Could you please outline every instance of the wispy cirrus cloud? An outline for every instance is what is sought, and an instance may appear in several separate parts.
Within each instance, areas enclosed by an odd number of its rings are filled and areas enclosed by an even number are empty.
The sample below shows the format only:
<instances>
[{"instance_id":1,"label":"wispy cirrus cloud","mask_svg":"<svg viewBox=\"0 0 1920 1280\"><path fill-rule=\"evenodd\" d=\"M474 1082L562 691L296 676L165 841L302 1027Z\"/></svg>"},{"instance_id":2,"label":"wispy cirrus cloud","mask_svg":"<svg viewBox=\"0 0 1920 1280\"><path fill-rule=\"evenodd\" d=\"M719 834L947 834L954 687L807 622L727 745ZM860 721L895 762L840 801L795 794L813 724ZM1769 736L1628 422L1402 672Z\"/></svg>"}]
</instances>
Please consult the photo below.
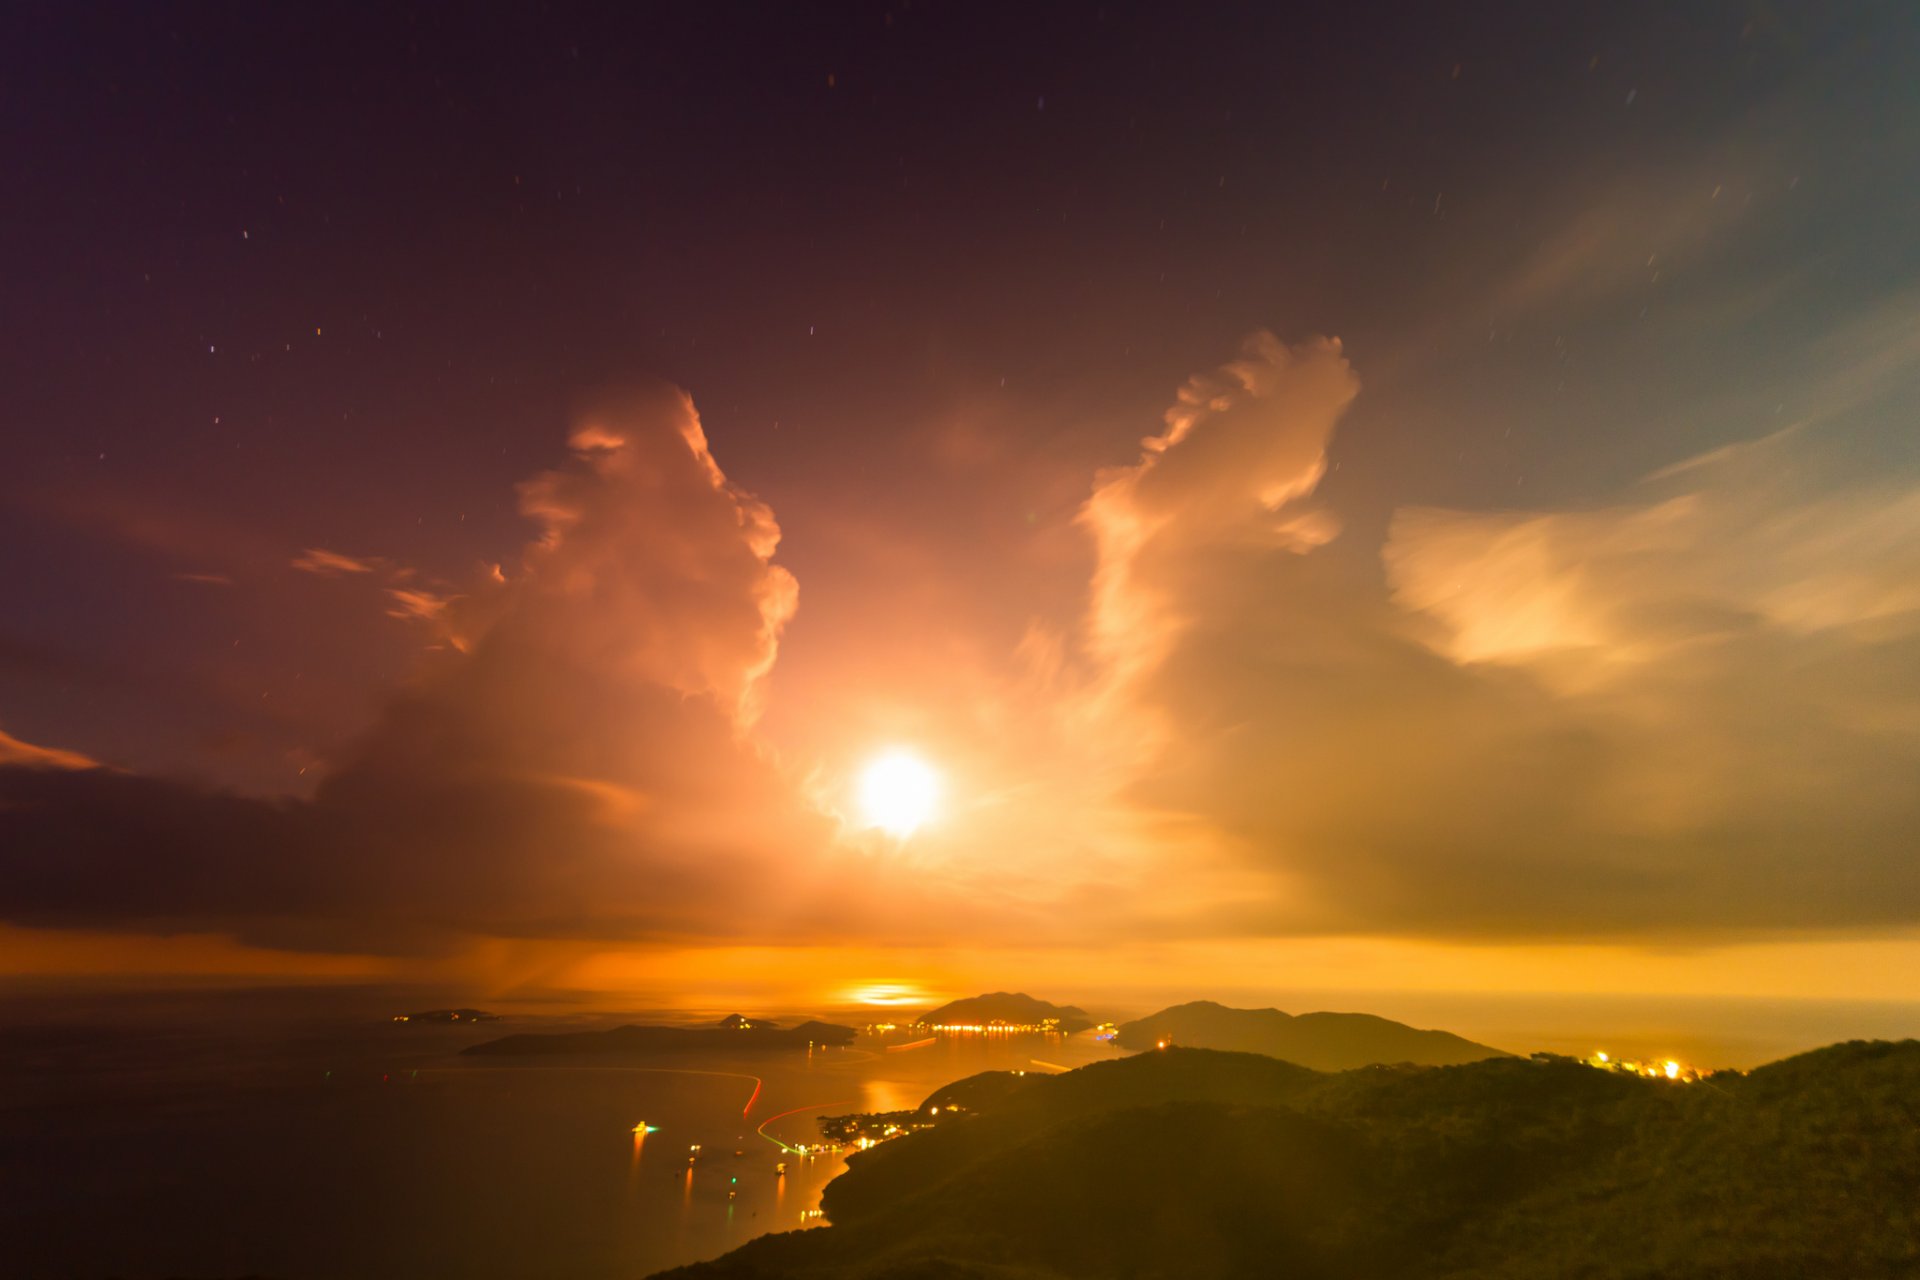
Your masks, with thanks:
<instances>
[{"instance_id":1,"label":"wispy cirrus cloud","mask_svg":"<svg viewBox=\"0 0 1920 1280\"><path fill-rule=\"evenodd\" d=\"M391 617L432 622L441 618L450 604L459 597L451 594L440 594L427 590L403 588L387 588L385 592L395 606L387 611Z\"/></svg>"},{"instance_id":2,"label":"wispy cirrus cloud","mask_svg":"<svg viewBox=\"0 0 1920 1280\"><path fill-rule=\"evenodd\" d=\"M91 769L97 767L97 762L80 753L63 749L46 747L27 742L0 730L0 767L8 766L35 769Z\"/></svg>"},{"instance_id":3,"label":"wispy cirrus cloud","mask_svg":"<svg viewBox=\"0 0 1920 1280\"><path fill-rule=\"evenodd\" d=\"M346 574L370 574L383 567L387 561L379 557L354 556L320 547L309 547L291 561L291 566L297 570L325 577L334 577Z\"/></svg>"}]
</instances>

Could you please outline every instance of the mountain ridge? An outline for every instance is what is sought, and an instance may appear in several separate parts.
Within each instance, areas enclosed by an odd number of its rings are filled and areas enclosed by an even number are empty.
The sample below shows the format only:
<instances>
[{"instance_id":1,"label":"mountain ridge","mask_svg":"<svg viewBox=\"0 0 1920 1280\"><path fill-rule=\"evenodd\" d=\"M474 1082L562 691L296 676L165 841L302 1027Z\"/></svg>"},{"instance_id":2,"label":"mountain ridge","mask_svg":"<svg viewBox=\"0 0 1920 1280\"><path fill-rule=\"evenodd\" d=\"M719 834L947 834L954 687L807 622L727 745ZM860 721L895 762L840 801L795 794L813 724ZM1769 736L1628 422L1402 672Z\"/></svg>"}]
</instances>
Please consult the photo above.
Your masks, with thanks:
<instances>
[{"instance_id":1,"label":"mountain ridge","mask_svg":"<svg viewBox=\"0 0 1920 1280\"><path fill-rule=\"evenodd\" d=\"M1120 1025L1114 1042L1125 1049L1147 1050L1170 1044L1229 1051L1261 1053L1322 1071L1336 1071L1371 1065L1407 1062L1432 1066L1457 1065L1511 1054L1441 1030L1422 1029L1371 1014L1324 1011L1294 1015L1274 1008L1242 1009L1204 1000L1183 1003Z\"/></svg>"}]
</instances>

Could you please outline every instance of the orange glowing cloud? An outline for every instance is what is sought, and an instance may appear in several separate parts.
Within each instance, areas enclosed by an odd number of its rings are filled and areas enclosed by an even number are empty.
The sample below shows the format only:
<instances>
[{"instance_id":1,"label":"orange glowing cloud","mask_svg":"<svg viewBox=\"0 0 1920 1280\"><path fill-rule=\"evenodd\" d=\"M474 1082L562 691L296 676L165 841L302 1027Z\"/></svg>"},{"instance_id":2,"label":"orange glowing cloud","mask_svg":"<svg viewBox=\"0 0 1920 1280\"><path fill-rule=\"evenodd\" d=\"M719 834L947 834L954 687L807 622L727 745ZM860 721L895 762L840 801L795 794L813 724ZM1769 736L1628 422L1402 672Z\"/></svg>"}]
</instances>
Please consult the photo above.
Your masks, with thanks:
<instances>
[{"instance_id":1,"label":"orange glowing cloud","mask_svg":"<svg viewBox=\"0 0 1920 1280\"><path fill-rule=\"evenodd\" d=\"M1805 484L1819 469L1818 438L1792 432L1662 472L1621 505L1557 513L1401 511L1382 550L1389 596L1360 561L1317 553L1333 523L1311 505L1332 427L1358 388L1335 343L1286 348L1259 336L1243 359L1189 385L1137 465L1103 476L1082 517L1100 548L1086 638L1097 676L1086 688L1111 740L1145 744L1116 797L1180 873L1161 876L1180 915L1220 931L1332 933L1365 930L1515 937L1725 935L1797 925L1890 929L1913 919L1920 897L1904 834L1920 823L1920 793L1893 780L1919 774L1920 508L1910 487L1876 482Z\"/></svg>"},{"instance_id":2,"label":"orange glowing cloud","mask_svg":"<svg viewBox=\"0 0 1920 1280\"><path fill-rule=\"evenodd\" d=\"M1796 488L1779 477L1815 467L1818 437L1795 432L1670 469L1601 506L1521 512L1402 509L1378 546L1335 543L1342 522L1320 488L1358 380L1339 342L1254 335L1234 360L1189 381L1131 464L1097 473L1066 535L1083 537L1085 605L994 629L955 607L898 632L883 691L866 683L868 629L939 596L869 601L814 633L840 664L773 682L800 600L772 508L725 475L685 394L657 386L585 415L562 463L521 485L530 536L515 565L480 567L457 588L378 562L338 571L445 639L370 726L328 762L311 800L266 800L122 772L0 738L0 915L19 924L226 931L248 944L296 951L314 942L380 954L469 954L485 940L567 954L580 966L615 952L847 940L879 975L887 947L1192 943L1196 938L1337 937L1572 942L1905 928L1920 912L1907 835L1917 827L1920 511L1910 490L1883 481ZM860 805L862 764L907 744L938 780L935 806ZM898 556L904 568L937 576L942 561L929 547ZM776 751L765 711L789 698Z\"/></svg>"},{"instance_id":3,"label":"orange glowing cloud","mask_svg":"<svg viewBox=\"0 0 1920 1280\"><path fill-rule=\"evenodd\" d=\"M537 528L516 574L485 573L466 592L446 592L385 561L310 549L299 567L322 576L384 576L393 608L450 640L322 777L310 802L258 800L159 779L65 766L56 786L39 766L88 764L8 740L0 780L0 825L14 854L0 883L0 911L24 923L91 924L138 918L190 929L229 929L248 942L297 947L316 935L375 950L443 949L479 935L643 937L769 929L780 910L806 911L793 877L826 849L832 827L745 734L797 595L793 577L771 561L780 535L769 509L724 478L685 394L664 386L618 401L580 429L568 464L528 480L521 497Z\"/></svg>"},{"instance_id":4,"label":"orange glowing cloud","mask_svg":"<svg viewBox=\"0 0 1920 1280\"><path fill-rule=\"evenodd\" d=\"M1920 622L1920 491L1906 485L1859 483L1807 497L1795 477L1816 465L1813 440L1790 430L1666 469L1644 481L1634 502L1590 511L1476 513L1409 508L1396 516L1384 555L1396 602L1441 624L1435 646L1456 662L1499 662L1595 680L1653 663L1687 664L1685 652L1716 649L1757 628L1800 640L1873 630L1891 637Z\"/></svg>"},{"instance_id":5,"label":"orange glowing cloud","mask_svg":"<svg viewBox=\"0 0 1920 1280\"><path fill-rule=\"evenodd\" d=\"M80 753L62 749L45 747L26 742L0 730L0 766L12 766L28 768L77 770L97 767L97 762Z\"/></svg>"},{"instance_id":6,"label":"orange glowing cloud","mask_svg":"<svg viewBox=\"0 0 1920 1280\"><path fill-rule=\"evenodd\" d=\"M323 548L311 547L305 550L291 562L293 569L322 576L338 576L342 574L364 574L373 572L385 562L376 557L357 557Z\"/></svg>"},{"instance_id":7,"label":"orange glowing cloud","mask_svg":"<svg viewBox=\"0 0 1920 1280\"><path fill-rule=\"evenodd\" d=\"M1188 382L1167 414L1165 431L1145 439L1139 463L1102 474L1080 516L1094 537L1098 555L1088 627L1093 651L1119 682L1136 678L1158 662L1187 619L1180 601L1215 554L1266 550L1307 551L1332 539L1339 525L1329 514L1304 506L1326 469L1325 449L1335 423L1359 390L1337 340L1321 340L1291 348L1264 331L1249 337L1239 358Z\"/></svg>"},{"instance_id":8,"label":"orange glowing cloud","mask_svg":"<svg viewBox=\"0 0 1920 1280\"><path fill-rule=\"evenodd\" d=\"M518 616L506 624L517 629L528 617L567 618L568 626L547 628L546 643L563 647L582 666L716 700L745 722L755 718L757 688L774 663L781 632L798 607L798 585L789 571L773 562L781 534L770 507L728 482L712 455L690 398L676 388L662 386L600 408L572 435L573 464L535 477L521 486L521 508L541 529L526 553L523 576L505 589ZM477 608L483 614L500 606L484 600Z\"/></svg>"}]
</instances>

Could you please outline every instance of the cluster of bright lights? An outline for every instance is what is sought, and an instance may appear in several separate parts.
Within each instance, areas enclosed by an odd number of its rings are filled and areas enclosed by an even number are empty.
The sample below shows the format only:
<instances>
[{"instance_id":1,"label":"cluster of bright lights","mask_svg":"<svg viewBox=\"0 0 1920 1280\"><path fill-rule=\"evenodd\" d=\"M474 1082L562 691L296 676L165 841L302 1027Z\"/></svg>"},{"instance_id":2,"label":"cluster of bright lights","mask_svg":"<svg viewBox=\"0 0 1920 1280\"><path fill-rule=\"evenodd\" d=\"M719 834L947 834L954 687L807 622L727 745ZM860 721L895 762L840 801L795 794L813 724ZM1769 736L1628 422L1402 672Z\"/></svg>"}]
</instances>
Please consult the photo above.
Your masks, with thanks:
<instances>
[{"instance_id":1,"label":"cluster of bright lights","mask_svg":"<svg viewBox=\"0 0 1920 1280\"><path fill-rule=\"evenodd\" d=\"M1679 1082L1695 1082L1703 1076L1700 1071L1679 1061L1670 1059L1650 1060L1617 1059L1602 1051L1598 1051L1586 1062L1595 1068L1653 1079L1664 1079Z\"/></svg>"}]
</instances>

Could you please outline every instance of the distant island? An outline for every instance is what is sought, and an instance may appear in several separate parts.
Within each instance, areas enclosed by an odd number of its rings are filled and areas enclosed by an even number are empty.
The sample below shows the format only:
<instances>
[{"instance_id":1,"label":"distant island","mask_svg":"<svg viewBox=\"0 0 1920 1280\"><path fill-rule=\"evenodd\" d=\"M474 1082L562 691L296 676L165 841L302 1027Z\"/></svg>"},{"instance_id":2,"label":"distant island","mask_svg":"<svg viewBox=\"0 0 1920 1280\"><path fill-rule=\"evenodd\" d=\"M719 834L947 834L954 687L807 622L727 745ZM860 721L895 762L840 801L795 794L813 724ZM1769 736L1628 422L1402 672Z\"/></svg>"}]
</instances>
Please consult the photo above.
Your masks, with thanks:
<instances>
[{"instance_id":1,"label":"distant island","mask_svg":"<svg viewBox=\"0 0 1920 1280\"><path fill-rule=\"evenodd\" d=\"M719 1021L718 1026L727 1030L742 1030L775 1029L780 1025L776 1022L768 1019L754 1019L735 1013L726 1016Z\"/></svg>"},{"instance_id":2,"label":"distant island","mask_svg":"<svg viewBox=\"0 0 1920 1280\"><path fill-rule=\"evenodd\" d=\"M435 1009L394 1015L391 1020L396 1023L448 1023L494 1021L500 1016L480 1009L462 1007L454 1008Z\"/></svg>"},{"instance_id":3,"label":"distant island","mask_svg":"<svg viewBox=\"0 0 1920 1280\"><path fill-rule=\"evenodd\" d=\"M1083 1009L1072 1006L1056 1005L1023 993L996 992L954 1001L919 1016L914 1025L937 1030L943 1029L1077 1032L1093 1025Z\"/></svg>"},{"instance_id":4,"label":"distant island","mask_svg":"<svg viewBox=\"0 0 1920 1280\"><path fill-rule=\"evenodd\" d=\"M772 1022L733 1014L708 1027L626 1025L602 1031L517 1034L469 1046L460 1052L467 1055L506 1056L640 1054L691 1052L755 1052L806 1048L812 1045L850 1045L857 1033L854 1028L810 1020L785 1029Z\"/></svg>"},{"instance_id":5,"label":"distant island","mask_svg":"<svg viewBox=\"0 0 1920 1280\"><path fill-rule=\"evenodd\" d=\"M1205 1000L1171 1007L1148 1017L1120 1025L1114 1042L1125 1049L1146 1050L1167 1045L1258 1053L1321 1071L1337 1071L1378 1064L1456 1065L1511 1055L1444 1031L1419 1029L1370 1014L1321 1012L1293 1015L1274 1009L1236 1009Z\"/></svg>"},{"instance_id":6,"label":"distant island","mask_svg":"<svg viewBox=\"0 0 1920 1280\"><path fill-rule=\"evenodd\" d=\"M958 1084L936 1117L929 1097L906 1134L853 1156L822 1199L831 1227L761 1237L716 1260L661 1274L682 1280L1070 1280L1116 1277L1515 1280L1554 1277L1720 1280L1736 1276L1911 1280L1920 1256L1920 1162L1913 1100L1920 1095L1920 1042L1848 1042L1743 1073L1720 1071L1693 1083L1613 1072L1565 1058L1505 1056L1453 1067L1375 1067L1331 1074L1256 1055L1171 1047L1051 1076L995 1073Z\"/></svg>"}]
</instances>

